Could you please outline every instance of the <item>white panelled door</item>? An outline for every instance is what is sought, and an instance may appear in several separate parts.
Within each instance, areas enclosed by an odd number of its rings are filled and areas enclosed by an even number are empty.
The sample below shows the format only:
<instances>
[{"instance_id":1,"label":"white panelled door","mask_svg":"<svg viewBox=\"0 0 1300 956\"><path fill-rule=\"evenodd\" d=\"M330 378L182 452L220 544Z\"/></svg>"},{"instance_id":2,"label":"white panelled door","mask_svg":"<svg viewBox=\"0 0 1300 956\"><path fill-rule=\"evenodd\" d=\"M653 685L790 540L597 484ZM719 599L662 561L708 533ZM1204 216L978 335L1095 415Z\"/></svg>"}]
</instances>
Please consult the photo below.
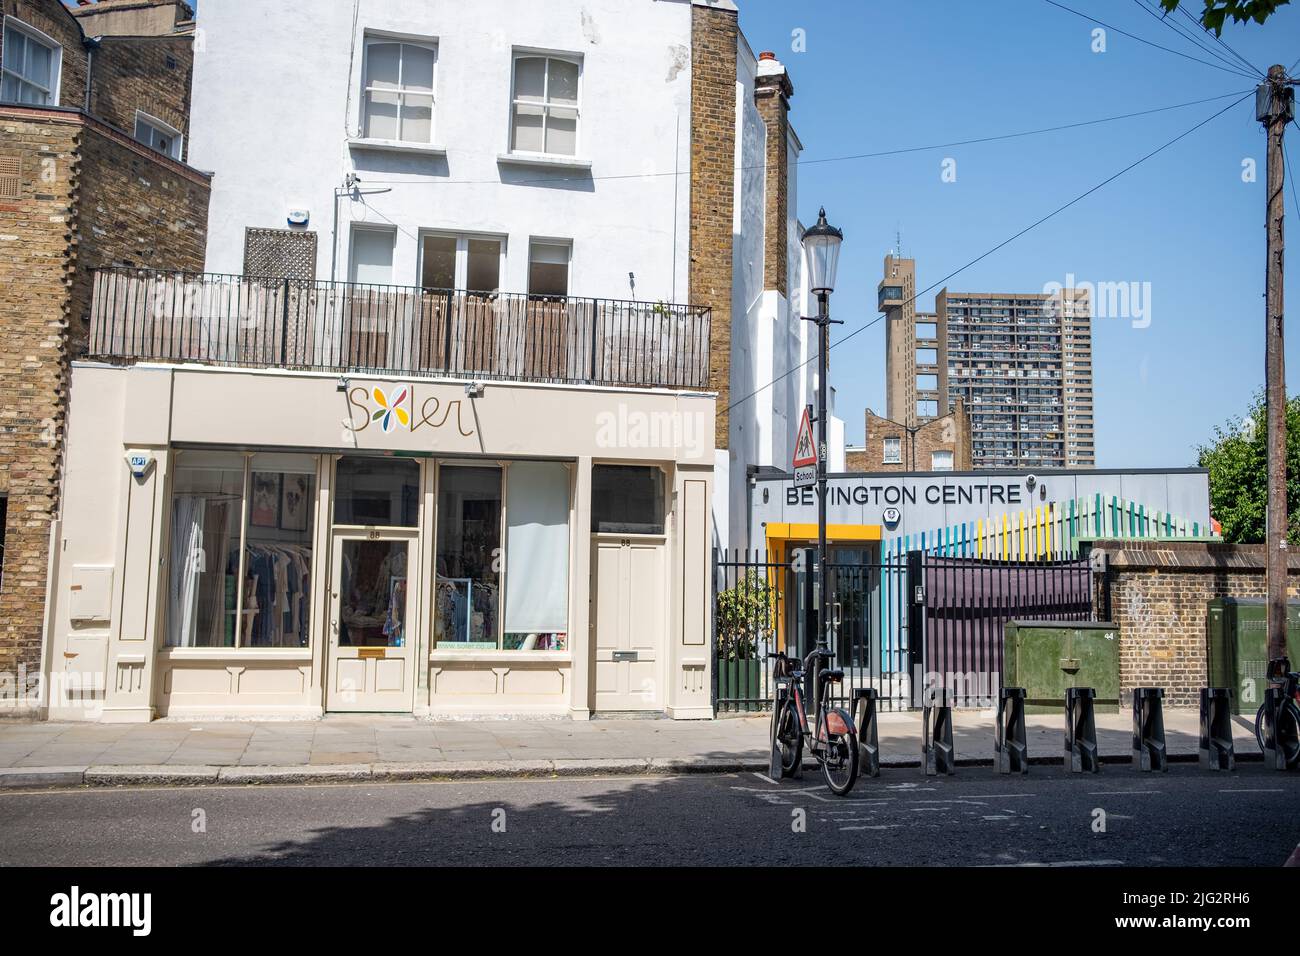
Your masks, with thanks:
<instances>
[{"instance_id":1,"label":"white panelled door","mask_svg":"<svg viewBox=\"0 0 1300 956\"><path fill-rule=\"evenodd\" d=\"M591 625L594 631L596 692L594 708L598 711L622 711L663 710L667 691L662 685L662 665L666 650L667 594L665 583L667 549L664 537L597 535L593 536Z\"/></svg>"}]
</instances>

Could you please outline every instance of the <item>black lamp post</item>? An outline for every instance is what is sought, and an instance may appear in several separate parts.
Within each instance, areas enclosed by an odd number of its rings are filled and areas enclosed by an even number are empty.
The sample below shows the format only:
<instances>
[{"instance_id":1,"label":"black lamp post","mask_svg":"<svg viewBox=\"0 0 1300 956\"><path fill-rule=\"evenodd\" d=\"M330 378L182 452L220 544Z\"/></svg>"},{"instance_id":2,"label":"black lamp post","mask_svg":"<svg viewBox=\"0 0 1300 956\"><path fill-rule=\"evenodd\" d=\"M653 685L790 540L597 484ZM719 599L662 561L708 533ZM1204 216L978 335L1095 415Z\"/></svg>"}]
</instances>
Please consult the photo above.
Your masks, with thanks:
<instances>
[{"instance_id":1,"label":"black lamp post","mask_svg":"<svg viewBox=\"0 0 1300 956\"><path fill-rule=\"evenodd\" d=\"M818 578L819 584L817 648L822 651L829 650L831 624L828 611L829 605L827 563L827 487L826 468L828 444L828 427L827 394L829 327L832 323L829 314L829 297L834 289L839 255L843 237L842 231L828 224L824 207L820 209L818 222L804 233L803 242L809 264L810 290L817 299L817 316L804 318L817 323L819 338L816 424L818 441L817 484L818 506ZM820 658L814 670L820 669Z\"/></svg>"}]
</instances>

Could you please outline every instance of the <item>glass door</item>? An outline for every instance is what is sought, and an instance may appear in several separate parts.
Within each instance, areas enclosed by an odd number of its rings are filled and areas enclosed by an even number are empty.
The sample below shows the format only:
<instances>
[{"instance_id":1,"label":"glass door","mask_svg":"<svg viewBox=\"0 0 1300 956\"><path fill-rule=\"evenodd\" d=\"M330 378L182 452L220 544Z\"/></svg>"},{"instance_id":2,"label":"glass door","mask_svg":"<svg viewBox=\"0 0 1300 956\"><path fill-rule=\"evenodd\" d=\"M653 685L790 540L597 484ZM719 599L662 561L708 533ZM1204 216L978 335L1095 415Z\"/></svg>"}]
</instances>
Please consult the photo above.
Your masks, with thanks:
<instances>
[{"instance_id":1,"label":"glass door","mask_svg":"<svg viewBox=\"0 0 1300 956\"><path fill-rule=\"evenodd\" d=\"M416 668L412 627L415 620L413 593L419 578L414 533L368 531L364 532L336 532L333 545L330 636L327 708L332 711L371 712L408 712L412 710Z\"/></svg>"}]
</instances>

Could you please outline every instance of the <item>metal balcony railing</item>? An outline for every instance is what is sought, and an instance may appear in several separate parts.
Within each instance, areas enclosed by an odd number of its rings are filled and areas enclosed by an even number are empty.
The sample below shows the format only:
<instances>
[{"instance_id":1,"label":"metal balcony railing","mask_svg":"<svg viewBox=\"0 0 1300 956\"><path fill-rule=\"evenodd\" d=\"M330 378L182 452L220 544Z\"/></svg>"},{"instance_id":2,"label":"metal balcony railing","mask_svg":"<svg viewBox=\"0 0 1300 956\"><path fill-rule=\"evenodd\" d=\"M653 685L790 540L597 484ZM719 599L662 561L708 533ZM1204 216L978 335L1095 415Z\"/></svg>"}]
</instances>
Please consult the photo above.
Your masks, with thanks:
<instances>
[{"instance_id":1,"label":"metal balcony railing","mask_svg":"<svg viewBox=\"0 0 1300 956\"><path fill-rule=\"evenodd\" d=\"M419 374L465 378L708 390L711 310L705 306L569 297L561 298L215 274L175 273L108 267L95 272L87 355L109 362L161 361L238 367L281 368L390 375Z\"/></svg>"}]
</instances>

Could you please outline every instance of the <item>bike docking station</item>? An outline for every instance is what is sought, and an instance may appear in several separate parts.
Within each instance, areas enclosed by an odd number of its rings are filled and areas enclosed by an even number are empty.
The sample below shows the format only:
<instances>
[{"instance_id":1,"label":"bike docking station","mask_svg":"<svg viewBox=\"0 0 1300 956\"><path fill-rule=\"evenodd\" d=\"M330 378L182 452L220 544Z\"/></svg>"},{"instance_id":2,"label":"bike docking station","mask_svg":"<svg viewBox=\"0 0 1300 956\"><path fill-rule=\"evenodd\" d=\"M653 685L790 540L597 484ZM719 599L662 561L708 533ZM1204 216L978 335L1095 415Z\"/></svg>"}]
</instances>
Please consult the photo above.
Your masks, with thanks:
<instances>
[{"instance_id":1,"label":"bike docking station","mask_svg":"<svg viewBox=\"0 0 1300 956\"><path fill-rule=\"evenodd\" d=\"M770 754L768 776L774 781L778 782L788 777L798 780L803 778L802 757L796 761L793 768L788 771L784 768L777 732L777 723L784 709L786 698L789 693L788 685L778 684L776 691L776 697L772 713L771 750Z\"/></svg>"},{"instance_id":2,"label":"bike docking station","mask_svg":"<svg viewBox=\"0 0 1300 956\"><path fill-rule=\"evenodd\" d=\"M1164 693L1162 688L1140 687L1134 689L1132 698L1133 720L1133 767L1144 772L1168 772L1168 767L1162 705Z\"/></svg>"},{"instance_id":3,"label":"bike docking station","mask_svg":"<svg viewBox=\"0 0 1300 956\"><path fill-rule=\"evenodd\" d=\"M1200 726L1199 759L1200 766L1207 771L1235 771L1235 756L1231 718L1231 690L1227 688L1200 688Z\"/></svg>"},{"instance_id":4,"label":"bike docking station","mask_svg":"<svg viewBox=\"0 0 1300 956\"><path fill-rule=\"evenodd\" d=\"M1004 687L1000 689L995 732L995 748L998 773L1003 774L1027 774L1029 768L1025 714L1026 689L1019 687Z\"/></svg>"},{"instance_id":5,"label":"bike docking station","mask_svg":"<svg viewBox=\"0 0 1300 956\"><path fill-rule=\"evenodd\" d=\"M854 712L859 741L859 774L871 777L880 777L880 758L878 738L878 692L876 688L857 688L854 692ZM779 759L779 753L775 759Z\"/></svg>"},{"instance_id":6,"label":"bike docking station","mask_svg":"<svg viewBox=\"0 0 1300 956\"><path fill-rule=\"evenodd\" d=\"M1293 739L1278 739L1279 733L1294 736L1297 731L1292 721L1283 721L1283 711L1289 701L1282 687L1269 687L1265 692L1262 730L1265 765L1280 771L1292 771L1300 769L1300 742ZM1296 754L1296 758L1288 761L1288 750Z\"/></svg>"},{"instance_id":7,"label":"bike docking station","mask_svg":"<svg viewBox=\"0 0 1300 956\"><path fill-rule=\"evenodd\" d=\"M922 749L924 773L928 776L937 775L952 775L955 771L955 752L953 740L952 710L945 687L927 688L923 693Z\"/></svg>"},{"instance_id":8,"label":"bike docking station","mask_svg":"<svg viewBox=\"0 0 1300 956\"><path fill-rule=\"evenodd\" d=\"M1078 688L1071 687L1065 690L1065 768L1072 773L1099 773L1101 768L1096 733L1094 709L1095 689L1090 687Z\"/></svg>"}]
</instances>

